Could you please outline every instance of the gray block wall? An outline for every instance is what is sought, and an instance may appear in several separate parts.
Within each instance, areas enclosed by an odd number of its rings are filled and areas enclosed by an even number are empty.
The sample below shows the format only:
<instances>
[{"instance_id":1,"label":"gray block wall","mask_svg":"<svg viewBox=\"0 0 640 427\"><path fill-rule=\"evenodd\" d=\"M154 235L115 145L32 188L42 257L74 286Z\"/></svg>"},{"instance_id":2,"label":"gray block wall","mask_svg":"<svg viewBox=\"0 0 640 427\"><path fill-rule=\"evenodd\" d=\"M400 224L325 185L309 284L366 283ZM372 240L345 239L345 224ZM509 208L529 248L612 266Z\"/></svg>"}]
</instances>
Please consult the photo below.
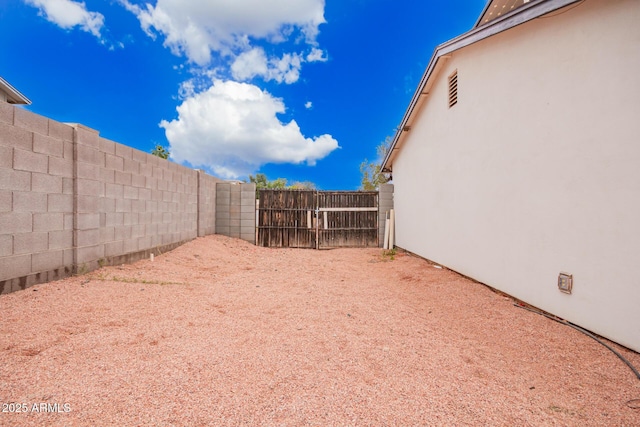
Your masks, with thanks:
<instances>
[{"instance_id":1,"label":"gray block wall","mask_svg":"<svg viewBox=\"0 0 640 427\"><path fill-rule=\"evenodd\" d=\"M199 186L198 189L198 204L199 208L198 215L198 236L201 237L206 235L215 234L216 226L216 210L215 206L216 200L216 193L217 183L224 182L221 180L211 176L201 171L198 171Z\"/></svg>"},{"instance_id":2,"label":"gray block wall","mask_svg":"<svg viewBox=\"0 0 640 427\"><path fill-rule=\"evenodd\" d=\"M0 101L0 293L7 293L36 284L61 278L76 272L90 271L102 265L129 262L148 257L150 253L169 250L193 238L215 232L215 186L219 179L100 137L99 132L82 125L63 124Z\"/></svg>"},{"instance_id":3,"label":"gray block wall","mask_svg":"<svg viewBox=\"0 0 640 427\"><path fill-rule=\"evenodd\" d=\"M378 202L379 208L378 207L379 216L378 220L379 228L378 235L379 247L384 247L384 238L385 220L387 217L390 210L394 208L394 202L393 198L394 192L394 184L381 184L379 188L379 198Z\"/></svg>"},{"instance_id":4,"label":"gray block wall","mask_svg":"<svg viewBox=\"0 0 640 427\"><path fill-rule=\"evenodd\" d=\"M255 196L256 186L254 183L239 184L220 182L216 183L216 234L220 234L235 238L239 238L255 244L256 234L256 200Z\"/></svg>"},{"instance_id":5,"label":"gray block wall","mask_svg":"<svg viewBox=\"0 0 640 427\"><path fill-rule=\"evenodd\" d=\"M8 104L0 102L0 293L6 293L27 287L37 283L61 278L71 273L73 266L73 205L74 201L73 162L74 155L73 128Z\"/></svg>"}]
</instances>

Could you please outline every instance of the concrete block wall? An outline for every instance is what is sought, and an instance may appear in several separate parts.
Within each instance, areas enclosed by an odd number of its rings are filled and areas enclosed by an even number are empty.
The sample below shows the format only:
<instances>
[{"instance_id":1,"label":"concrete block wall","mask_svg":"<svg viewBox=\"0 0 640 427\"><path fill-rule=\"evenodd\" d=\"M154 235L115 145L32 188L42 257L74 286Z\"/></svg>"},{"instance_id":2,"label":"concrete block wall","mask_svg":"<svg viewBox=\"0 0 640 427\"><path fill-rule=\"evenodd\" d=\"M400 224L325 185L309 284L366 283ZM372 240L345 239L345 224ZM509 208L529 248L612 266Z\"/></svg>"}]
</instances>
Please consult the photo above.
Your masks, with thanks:
<instances>
[{"instance_id":1,"label":"concrete block wall","mask_svg":"<svg viewBox=\"0 0 640 427\"><path fill-rule=\"evenodd\" d=\"M195 237L215 232L215 186L219 179L100 137L99 132L79 124L63 124L6 103L0 103L0 293L7 293L39 283L57 279L73 273L90 271L102 265L135 261L155 252L170 250Z\"/></svg>"},{"instance_id":2,"label":"concrete block wall","mask_svg":"<svg viewBox=\"0 0 640 427\"><path fill-rule=\"evenodd\" d=\"M71 273L73 266L73 205L74 201L73 186L73 128L8 104L0 102L0 293L7 293L39 283L63 277Z\"/></svg>"},{"instance_id":3,"label":"concrete block wall","mask_svg":"<svg viewBox=\"0 0 640 427\"><path fill-rule=\"evenodd\" d=\"M378 235L379 246L383 248L384 244L385 221L389 211L394 208L394 184L381 184L379 188L379 192L378 209L379 215L378 222L379 226Z\"/></svg>"},{"instance_id":4,"label":"concrete block wall","mask_svg":"<svg viewBox=\"0 0 640 427\"><path fill-rule=\"evenodd\" d=\"M254 183L240 184L218 182L216 185L216 234L220 234L235 238L239 238L255 244L256 238L255 234L256 230L256 202L255 195L256 187Z\"/></svg>"},{"instance_id":5,"label":"concrete block wall","mask_svg":"<svg viewBox=\"0 0 640 427\"><path fill-rule=\"evenodd\" d=\"M206 174L202 171L198 171L199 186L198 189L198 205L199 209L198 214L198 235L199 237L216 233L216 211L215 207L216 199L216 193L217 183L220 183L224 181Z\"/></svg>"}]
</instances>

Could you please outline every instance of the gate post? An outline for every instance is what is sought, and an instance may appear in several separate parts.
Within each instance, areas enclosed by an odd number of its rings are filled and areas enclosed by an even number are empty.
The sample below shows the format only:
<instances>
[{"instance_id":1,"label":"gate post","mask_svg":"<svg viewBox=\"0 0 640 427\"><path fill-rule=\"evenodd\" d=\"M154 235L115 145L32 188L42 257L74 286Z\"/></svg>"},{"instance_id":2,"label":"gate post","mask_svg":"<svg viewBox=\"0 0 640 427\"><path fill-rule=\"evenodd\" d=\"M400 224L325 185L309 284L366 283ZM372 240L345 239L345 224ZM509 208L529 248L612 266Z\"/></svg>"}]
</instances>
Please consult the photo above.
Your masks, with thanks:
<instances>
[{"instance_id":1,"label":"gate post","mask_svg":"<svg viewBox=\"0 0 640 427\"><path fill-rule=\"evenodd\" d=\"M378 243L379 247L383 247L384 241L384 232L386 216L391 209L394 209L394 184L381 184L379 187L378 214Z\"/></svg>"}]
</instances>

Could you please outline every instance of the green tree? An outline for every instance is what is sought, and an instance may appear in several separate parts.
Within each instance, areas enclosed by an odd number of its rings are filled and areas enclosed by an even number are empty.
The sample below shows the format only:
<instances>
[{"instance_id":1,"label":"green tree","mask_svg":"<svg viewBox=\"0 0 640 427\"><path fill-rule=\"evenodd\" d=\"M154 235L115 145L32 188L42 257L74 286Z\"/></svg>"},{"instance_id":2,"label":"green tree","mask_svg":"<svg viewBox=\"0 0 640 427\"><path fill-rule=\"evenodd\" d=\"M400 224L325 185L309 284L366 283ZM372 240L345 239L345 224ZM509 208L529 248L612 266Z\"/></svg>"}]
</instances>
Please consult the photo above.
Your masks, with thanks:
<instances>
[{"instance_id":1,"label":"green tree","mask_svg":"<svg viewBox=\"0 0 640 427\"><path fill-rule=\"evenodd\" d=\"M388 136L383 142L379 144L376 150L378 157L377 161L373 162L369 162L365 157L364 161L360 164L361 180L361 184L360 189L366 191L374 191L378 189L381 184L387 183L389 179L381 170L381 164L391 146L392 138Z\"/></svg>"},{"instance_id":2,"label":"green tree","mask_svg":"<svg viewBox=\"0 0 640 427\"><path fill-rule=\"evenodd\" d=\"M151 152L152 155L159 157L163 159L168 159L169 155L170 157L170 152L166 148L159 144L157 144L153 150Z\"/></svg>"},{"instance_id":3,"label":"green tree","mask_svg":"<svg viewBox=\"0 0 640 427\"><path fill-rule=\"evenodd\" d=\"M300 182L295 182L291 185L287 185L287 179L283 178L278 178L274 180L269 181L265 174L259 173L254 176L249 175L249 181L256 184L256 198L259 198L259 191L262 189L317 189L314 183L308 181Z\"/></svg>"}]
</instances>

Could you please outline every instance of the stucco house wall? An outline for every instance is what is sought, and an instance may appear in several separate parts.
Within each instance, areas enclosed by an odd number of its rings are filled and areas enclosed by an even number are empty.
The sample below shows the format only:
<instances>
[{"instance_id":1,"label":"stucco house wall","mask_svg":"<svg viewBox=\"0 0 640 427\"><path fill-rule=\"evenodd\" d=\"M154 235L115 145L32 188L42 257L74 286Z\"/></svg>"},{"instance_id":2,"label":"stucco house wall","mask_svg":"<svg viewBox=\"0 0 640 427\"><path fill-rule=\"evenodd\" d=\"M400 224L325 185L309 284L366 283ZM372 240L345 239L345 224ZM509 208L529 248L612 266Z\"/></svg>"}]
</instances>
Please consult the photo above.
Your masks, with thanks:
<instances>
[{"instance_id":1,"label":"stucco house wall","mask_svg":"<svg viewBox=\"0 0 640 427\"><path fill-rule=\"evenodd\" d=\"M393 162L395 193L397 245L448 267L640 352L640 123L640 2L633 0L589 0L543 16L450 53L443 59L423 106L419 109ZM450 109L448 103L448 76L456 70L458 75L458 103ZM574 285L570 295L558 291L557 282L559 272L573 273Z\"/></svg>"}]
</instances>

